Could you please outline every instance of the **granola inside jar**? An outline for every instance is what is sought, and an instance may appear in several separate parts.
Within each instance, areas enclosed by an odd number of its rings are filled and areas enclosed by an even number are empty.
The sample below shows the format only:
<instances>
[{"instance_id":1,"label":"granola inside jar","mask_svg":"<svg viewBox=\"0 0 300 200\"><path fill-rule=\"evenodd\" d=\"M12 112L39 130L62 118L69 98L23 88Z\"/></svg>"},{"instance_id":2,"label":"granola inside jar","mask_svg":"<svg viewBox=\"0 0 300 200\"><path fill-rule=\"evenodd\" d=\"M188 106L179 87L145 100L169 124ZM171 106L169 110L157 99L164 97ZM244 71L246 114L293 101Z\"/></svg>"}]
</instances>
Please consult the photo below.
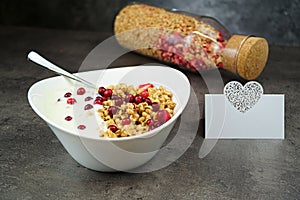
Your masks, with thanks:
<instances>
[{"instance_id":1,"label":"granola inside jar","mask_svg":"<svg viewBox=\"0 0 300 200\"><path fill-rule=\"evenodd\" d=\"M179 66L192 71L197 71L215 69L221 68L232 72L245 79L255 79L262 71L266 63L268 55L268 43L264 38L249 36L232 35L215 19L208 17L199 16L177 11L171 11L164 9L142 4L131 4L123 8L115 18L114 29L118 42L124 47L142 54L148 56L155 58L161 61Z\"/></svg>"}]
</instances>

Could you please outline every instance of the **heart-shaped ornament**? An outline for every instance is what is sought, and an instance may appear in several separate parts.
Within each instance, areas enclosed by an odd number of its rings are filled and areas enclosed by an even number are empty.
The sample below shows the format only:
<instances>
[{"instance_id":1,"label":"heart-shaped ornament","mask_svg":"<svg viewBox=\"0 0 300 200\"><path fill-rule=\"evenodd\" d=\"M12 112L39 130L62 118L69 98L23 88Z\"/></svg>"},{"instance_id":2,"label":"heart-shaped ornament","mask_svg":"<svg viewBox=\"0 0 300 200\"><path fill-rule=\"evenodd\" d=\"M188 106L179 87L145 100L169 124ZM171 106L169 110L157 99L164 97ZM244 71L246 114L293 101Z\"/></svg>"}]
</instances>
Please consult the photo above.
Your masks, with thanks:
<instances>
[{"instance_id":1,"label":"heart-shaped ornament","mask_svg":"<svg viewBox=\"0 0 300 200\"><path fill-rule=\"evenodd\" d=\"M263 88L258 82L254 81L247 82L244 86L240 83L236 81L232 81L228 83L227 83L224 88L224 94L228 100L233 106L234 108L243 113L244 113L249 110L258 102L260 98L263 93Z\"/></svg>"}]
</instances>

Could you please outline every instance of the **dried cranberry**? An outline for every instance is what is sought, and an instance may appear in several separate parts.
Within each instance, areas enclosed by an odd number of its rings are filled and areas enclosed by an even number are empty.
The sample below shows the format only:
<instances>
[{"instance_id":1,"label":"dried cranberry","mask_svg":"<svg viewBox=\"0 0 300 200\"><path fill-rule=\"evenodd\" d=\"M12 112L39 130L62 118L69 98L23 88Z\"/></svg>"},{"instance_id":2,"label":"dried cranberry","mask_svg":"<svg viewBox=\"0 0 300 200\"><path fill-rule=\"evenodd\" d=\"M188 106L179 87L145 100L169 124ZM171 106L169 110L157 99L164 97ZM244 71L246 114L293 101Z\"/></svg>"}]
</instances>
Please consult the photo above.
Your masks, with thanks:
<instances>
[{"instance_id":1,"label":"dried cranberry","mask_svg":"<svg viewBox=\"0 0 300 200\"><path fill-rule=\"evenodd\" d=\"M106 89L104 92L103 96L106 97L111 97L113 92L112 91L111 89Z\"/></svg>"},{"instance_id":2,"label":"dried cranberry","mask_svg":"<svg viewBox=\"0 0 300 200\"><path fill-rule=\"evenodd\" d=\"M152 106L154 112L158 111L160 109L160 105L156 102L153 102L151 106Z\"/></svg>"},{"instance_id":3,"label":"dried cranberry","mask_svg":"<svg viewBox=\"0 0 300 200\"><path fill-rule=\"evenodd\" d=\"M152 101L148 98L145 98L144 101L145 102L149 105L152 105Z\"/></svg>"},{"instance_id":4,"label":"dried cranberry","mask_svg":"<svg viewBox=\"0 0 300 200\"><path fill-rule=\"evenodd\" d=\"M104 96L99 98L102 102L107 101L107 98Z\"/></svg>"},{"instance_id":5,"label":"dried cranberry","mask_svg":"<svg viewBox=\"0 0 300 200\"><path fill-rule=\"evenodd\" d=\"M109 129L114 133L118 130L117 126L115 125L109 125L108 128Z\"/></svg>"},{"instance_id":6,"label":"dried cranberry","mask_svg":"<svg viewBox=\"0 0 300 200\"><path fill-rule=\"evenodd\" d=\"M158 122L160 122L162 124L166 122L171 119L171 116L167 110L161 110L157 112L157 118Z\"/></svg>"},{"instance_id":7,"label":"dried cranberry","mask_svg":"<svg viewBox=\"0 0 300 200\"><path fill-rule=\"evenodd\" d=\"M146 121L146 125L151 126L153 125L154 121L151 119L149 119Z\"/></svg>"},{"instance_id":8,"label":"dried cranberry","mask_svg":"<svg viewBox=\"0 0 300 200\"><path fill-rule=\"evenodd\" d=\"M78 88L77 93L77 95L81 95L85 94L86 90L82 87L80 88Z\"/></svg>"},{"instance_id":9,"label":"dried cranberry","mask_svg":"<svg viewBox=\"0 0 300 200\"><path fill-rule=\"evenodd\" d=\"M89 96L85 98L85 101L89 101L93 99L93 98Z\"/></svg>"},{"instance_id":10,"label":"dried cranberry","mask_svg":"<svg viewBox=\"0 0 300 200\"><path fill-rule=\"evenodd\" d=\"M76 103L76 99L74 98L70 98L67 100L67 104L74 105L72 104Z\"/></svg>"},{"instance_id":11,"label":"dried cranberry","mask_svg":"<svg viewBox=\"0 0 300 200\"><path fill-rule=\"evenodd\" d=\"M94 107L90 104L86 104L88 105L85 105L84 110L89 110L93 108Z\"/></svg>"},{"instance_id":12,"label":"dried cranberry","mask_svg":"<svg viewBox=\"0 0 300 200\"><path fill-rule=\"evenodd\" d=\"M122 121L122 125L125 126L125 125L129 125L131 122L130 118L124 118Z\"/></svg>"},{"instance_id":13,"label":"dried cranberry","mask_svg":"<svg viewBox=\"0 0 300 200\"><path fill-rule=\"evenodd\" d=\"M161 125L160 122L156 121L152 121L150 125L149 126L149 130L152 130L160 126Z\"/></svg>"},{"instance_id":14,"label":"dried cranberry","mask_svg":"<svg viewBox=\"0 0 300 200\"><path fill-rule=\"evenodd\" d=\"M111 97L111 100L116 100L120 98L118 95L114 95L114 93Z\"/></svg>"},{"instance_id":15,"label":"dried cranberry","mask_svg":"<svg viewBox=\"0 0 300 200\"><path fill-rule=\"evenodd\" d=\"M135 103L138 104L142 102L143 102L143 97L141 95L137 94L134 99Z\"/></svg>"},{"instance_id":16,"label":"dried cranberry","mask_svg":"<svg viewBox=\"0 0 300 200\"><path fill-rule=\"evenodd\" d=\"M121 98L115 100L115 105L117 106L121 106L123 103L123 99Z\"/></svg>"},{"instance_id":17,"label":"dried cranberry","mask_svg":"<svg viewBox=\"0 0 300 200\"><path fill-rule=\"evenodd\" d=\"M107 98L103 96L104 97L100 96L98 96L97 95L96 100L99 100L103 102L107 100Z\"/></svg>"},{"instance_id":18,"label":"dried cranberry","mask_svg":"<svg viewBox=\"0 0 300 200\"><path fill-rule=\"evenodd\" d=\"M105 91L107 90L103 87L99 87L98 92L99 94L103 96Z\"/></svg>"},{"instance_id":19,"label":"dried cranberry","mask_svg":"<svg viewBox=\"0 0 300 200\"><path fill-rule=\"evenodd\" d=\"M66 117L65 118L66 121L71 121L72 119L72 117L70 116L68 116Z\"/></svg>"},{"instance_id":20,"label":"dried cranberry","mask_svg":"<svg viewBox=\"0 0 300 200\"><path fill-rule=\"evenodd\" d=\"M133 95L131 94L127 94L125 98L125 101L128 102L133 103L135 99Z\"/></svg>"},{"instance_id":21,"label":"dried cranberry","mask_svg":"<svg viewBox=\"0 0 300 200\"><path fill-rule=\"evenodd\" d=\"M96 99L94 102L94 104L97 104L102 105L103 103L100 99Z\"/></svg>"},{"instance_id":22,"label":"dried cranberry","mask_svg":"<svg viewBox=\"0 0 300 200\"><path fill-rule=\"evenodd\" d=\"M68 98L69 97L72 95L70 92L66 92L68 93L65 93L64 97Z\"/></svg>"},{"instance_id":23,"label":"dried cranberry","mask_svg":"<svg viewBox=\"0 0 300 200\"><path fill-rule=\"evenodd\" d=\"M79 125L77 128L81 130L83 130L87 127L84 125Z\"/></svg>"},{"instance_id":24,"label":"dried cranberry","mask_svg":"<svg viewBox=\"0 0 300 200\"><path fill-rule=\"evenodd\" d=\"M146 90L145 89L142 93L141 91L141 96L144 98L148 98L149 94L150 93Z\"/></svg>"},{"instance_id":25,"label":"dried cranberry","mask_svg":"<svg viewBox=\"0 0 300 200\"><path fill-rule=\"evenodd\" d=\"M108 113L111 117L115 114L116 114L118 110L117 107L113 106L110 106L108 109Z\"/></svg>"}]
</instances>

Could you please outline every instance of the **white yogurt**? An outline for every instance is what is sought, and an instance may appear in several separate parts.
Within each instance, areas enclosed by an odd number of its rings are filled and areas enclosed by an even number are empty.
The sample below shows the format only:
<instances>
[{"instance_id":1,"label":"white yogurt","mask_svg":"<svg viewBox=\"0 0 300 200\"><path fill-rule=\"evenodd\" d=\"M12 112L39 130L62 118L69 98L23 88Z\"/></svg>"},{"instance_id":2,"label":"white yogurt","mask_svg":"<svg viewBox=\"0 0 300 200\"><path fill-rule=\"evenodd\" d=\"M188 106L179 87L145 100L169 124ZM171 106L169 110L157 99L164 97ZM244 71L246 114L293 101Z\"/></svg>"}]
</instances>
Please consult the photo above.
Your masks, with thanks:
<instances>
[{"instance_id":1,"label":"white yogurt","mask_svg":"<svg viewBox=\"0 0 300 200\"><path fill-rule=\"evenodd\" d=\"M100 130L107 130L105 123L102 119L98 114L98 110L102 108L102 105L96 104L94 106L94 101L97 93L93 90L89 90L85 88L86 90L85 94L81 95L77 95L77 89L71 88L63 88L63 89L55 91L48 96L47 99L48 101L46 102L48 117L53 121L59 126L63 128L67 129L79 134L79 135L83 134L93 138L99 138ZM77 101L72 105L68 104L67 102L69 98L73 98ZM93 105L93 108L88 110L84 109L87 104ZM63 97L69 91L72 95L69 97ZM72 120L68 121L65 118L68 116L72 117ZM92 97L92 99L88 101L85 101L86 97ZM86 127L84 129L80 129L77 127L83 125Z\"/></svg>"}]
</instances>

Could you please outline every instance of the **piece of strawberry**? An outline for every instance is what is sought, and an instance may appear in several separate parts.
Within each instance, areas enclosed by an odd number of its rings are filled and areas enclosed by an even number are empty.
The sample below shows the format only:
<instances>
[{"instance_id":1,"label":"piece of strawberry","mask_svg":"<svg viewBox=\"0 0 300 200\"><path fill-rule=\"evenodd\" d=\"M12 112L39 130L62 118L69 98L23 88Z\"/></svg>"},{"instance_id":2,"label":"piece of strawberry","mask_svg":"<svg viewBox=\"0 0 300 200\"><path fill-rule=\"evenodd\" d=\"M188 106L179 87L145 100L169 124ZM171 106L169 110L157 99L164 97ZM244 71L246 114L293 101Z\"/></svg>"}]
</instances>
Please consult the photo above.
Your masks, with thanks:
<instances>
[{"instance_id":1,"label":"piece of strawberry","mask_svg":"<svg viewBox=\"0 0 300 200\"><path fill-rule=\"evenodd\" d=\"M151 83L145 83L147 84L142 84L138 86L139 90L142 91L148 90L148 88L152 88L155 86Z\"/></svg>"}]
</instances>

